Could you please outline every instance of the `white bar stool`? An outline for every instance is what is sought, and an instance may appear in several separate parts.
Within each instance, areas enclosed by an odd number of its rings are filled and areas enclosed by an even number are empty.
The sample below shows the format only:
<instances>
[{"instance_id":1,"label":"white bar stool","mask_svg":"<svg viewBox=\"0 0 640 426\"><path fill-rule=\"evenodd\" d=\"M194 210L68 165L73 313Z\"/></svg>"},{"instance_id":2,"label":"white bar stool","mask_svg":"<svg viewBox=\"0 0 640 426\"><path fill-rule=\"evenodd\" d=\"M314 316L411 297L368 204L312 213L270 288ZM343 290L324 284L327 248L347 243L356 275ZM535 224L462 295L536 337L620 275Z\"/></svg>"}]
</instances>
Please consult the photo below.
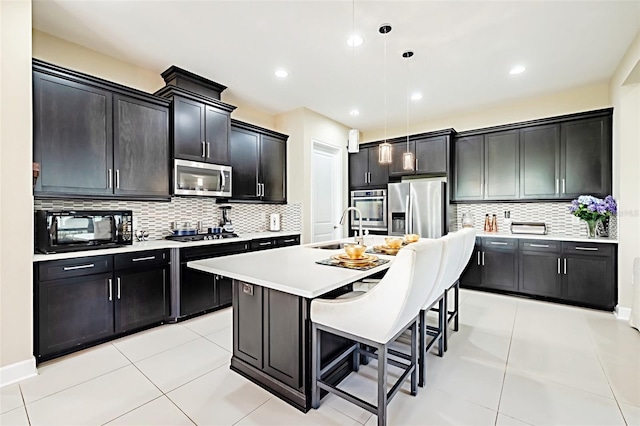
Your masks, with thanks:
<instances>
[{"instance_id":1,"label":"white bar stool","mask_svg":"<svg viewBox=\"0 0 640 426\"><path fill-rule=\"evenodd\" d=\"M378 426L386 425L388 403L398 392L406 378L411 374L411 395L417 394L417 361L417 318L423 303L434 288L439 273L442 255L442 242L438 240L425 240L401 249L385 276L373 289L359 296L346 299L316 299L311 302L310 314L312 323L312 407L318 409L320 402L320 390L326 390L378 416ZM324 381L322 376L335 365L352 354L356 360L360 354L378 360L377 405L371 404ZM319 335L321 331L357 341L353 346L323 368L320 362L321 347ZM411 329L411 356L389 349L389 345L407 329ZM387 393L387 363L403 369L403 374ZM359 347L361 343L374 349L376 353ZM408 364L389 357L389 354L408 362Z\"/></svg>"}]
</instances>

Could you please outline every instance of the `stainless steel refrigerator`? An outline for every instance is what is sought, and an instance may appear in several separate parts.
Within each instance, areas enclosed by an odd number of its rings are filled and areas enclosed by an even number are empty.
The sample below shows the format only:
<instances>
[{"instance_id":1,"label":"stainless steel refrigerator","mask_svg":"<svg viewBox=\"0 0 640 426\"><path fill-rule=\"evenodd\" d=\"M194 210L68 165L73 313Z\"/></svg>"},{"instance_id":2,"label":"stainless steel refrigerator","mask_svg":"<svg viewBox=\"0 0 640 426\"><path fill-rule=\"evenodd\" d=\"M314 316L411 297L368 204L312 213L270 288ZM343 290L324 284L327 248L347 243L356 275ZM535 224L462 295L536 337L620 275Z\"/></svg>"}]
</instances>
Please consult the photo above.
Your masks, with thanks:
<instances>
[{"instance_id":1,"label":"stainless steel refrigerator","mask_svg":"<svg viewBox=\"0 0 640 426\"><path fill-rule=\"evenodd\" d=\"M445 234L446 230L446 182L434 180L412 180L399 183L392 183L388 185L388 235L403 235L407 233L415 233L425 238L438 238Z\"/></svg>"}]
</instances>

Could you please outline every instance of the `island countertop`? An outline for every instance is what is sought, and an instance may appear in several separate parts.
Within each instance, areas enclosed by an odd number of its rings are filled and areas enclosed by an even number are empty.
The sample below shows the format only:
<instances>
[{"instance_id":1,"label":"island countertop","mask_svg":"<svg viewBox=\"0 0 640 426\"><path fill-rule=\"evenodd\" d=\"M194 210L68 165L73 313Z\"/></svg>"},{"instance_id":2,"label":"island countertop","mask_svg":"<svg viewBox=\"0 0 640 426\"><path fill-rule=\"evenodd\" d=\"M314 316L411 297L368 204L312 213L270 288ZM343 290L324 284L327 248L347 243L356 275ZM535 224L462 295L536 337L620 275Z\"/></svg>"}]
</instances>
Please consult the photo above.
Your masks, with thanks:
<instances>
[{"instance_id":1,"label":"island countertop","mask_svg":"<svg viewBox=\"0 0 640 426\"><path fill-rule=\"evenodd\" d=\"M305 298L314 298L347 284L351 283L386 269L390 266L391 262L365 271L361 271L338 267L317 264L314 262L326 259L335 254L344 253L341 249L332 250L313 248L320 245L333 243L325 242L234 255L188 262L187 267L209 273L221 275ZM387 259L392 261L393 257L377 255L381 258ZM333 242L352 242L351 238Z\"/></svg>"}]
</instances>

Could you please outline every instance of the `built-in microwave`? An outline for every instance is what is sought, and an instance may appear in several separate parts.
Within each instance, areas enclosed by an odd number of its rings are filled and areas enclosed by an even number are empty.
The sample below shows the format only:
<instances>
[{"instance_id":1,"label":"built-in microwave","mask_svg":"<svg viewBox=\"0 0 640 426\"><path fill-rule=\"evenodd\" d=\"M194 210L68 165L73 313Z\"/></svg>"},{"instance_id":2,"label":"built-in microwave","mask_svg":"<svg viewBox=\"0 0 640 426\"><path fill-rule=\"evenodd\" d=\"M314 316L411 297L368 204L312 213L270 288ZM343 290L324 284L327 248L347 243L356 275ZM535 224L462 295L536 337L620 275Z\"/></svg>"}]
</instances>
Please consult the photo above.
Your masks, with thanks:
<instances>
[{"instance_id":1,"label":"built-in microwave","mask_svg":"<svg viewBox=\"0 0 640 426\"><path fill-rule=\"evenodd\" d=\"M174 195L187 195L221 197L227 198L232 196L232 168L228 166L174 159Z\"/></svg>"},{"instance_id":2,"label":"built-in microwave","mask_svg":"<svg viewBox=\"0 0 640 426\"><path fill-rule=\"evenodd\" d=\"M133 215L131 210L105 211L59 211L41 210L35 212L35 238L36 244L35 251L43 253L54 253L131 245L133 241Z\"/></svg>"},{"instance_id":3,"label":"built-in microwave","mask_svg":"<svg viewBox=\"0 0 640 426\"><path fill-rule=\"evenodd\" d=\"M363 229L367 229L373 231L387 231L387 194L385 189L379 190L367 190L351 191L351 206L358 208L362 215L362 225ZM356 213L351 211L351 227L355 229L359 226L359 221Z\"/></svg>"}]
</instances>

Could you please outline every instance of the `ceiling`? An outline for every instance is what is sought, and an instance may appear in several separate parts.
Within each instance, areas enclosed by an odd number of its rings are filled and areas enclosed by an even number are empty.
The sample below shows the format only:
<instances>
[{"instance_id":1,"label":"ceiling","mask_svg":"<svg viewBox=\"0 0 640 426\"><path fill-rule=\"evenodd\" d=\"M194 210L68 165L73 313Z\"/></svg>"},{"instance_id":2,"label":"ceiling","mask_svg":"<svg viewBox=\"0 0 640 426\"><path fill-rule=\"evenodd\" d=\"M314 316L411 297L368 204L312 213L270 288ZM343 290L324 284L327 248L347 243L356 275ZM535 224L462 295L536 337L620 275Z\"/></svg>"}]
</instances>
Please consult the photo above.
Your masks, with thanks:
<instances>
[{"instance_id":1,"label":"ceiling","mask_svg":"<svg viewBox=\"0 0 640 426\"><path fill-rule=\"evenodd\" d=\"M236 99L272 114L280 113L304 106L344 124L367 131L403 125L407 118L407 90L423 92L423 100L409 103L410 119L420 121L589 84L607 82L640 28L640 1L332 1L188 1L184 0L158 1L33 0L33 28L159 73L174 64L225 85ZM354 23L356 32L364 37L364 45L354 49L345 44ZM383 36L377 31L382 23L390 23L394 30ZM290 74L285 80L274 77L276 68L285 68ZM514 65L523 65L528 69L520 75L508 75ZM400 55L409 48L416 53L408 62ZM361 112L354 118L349 113L355 107Z\"/></svg>"}]
</instances>

